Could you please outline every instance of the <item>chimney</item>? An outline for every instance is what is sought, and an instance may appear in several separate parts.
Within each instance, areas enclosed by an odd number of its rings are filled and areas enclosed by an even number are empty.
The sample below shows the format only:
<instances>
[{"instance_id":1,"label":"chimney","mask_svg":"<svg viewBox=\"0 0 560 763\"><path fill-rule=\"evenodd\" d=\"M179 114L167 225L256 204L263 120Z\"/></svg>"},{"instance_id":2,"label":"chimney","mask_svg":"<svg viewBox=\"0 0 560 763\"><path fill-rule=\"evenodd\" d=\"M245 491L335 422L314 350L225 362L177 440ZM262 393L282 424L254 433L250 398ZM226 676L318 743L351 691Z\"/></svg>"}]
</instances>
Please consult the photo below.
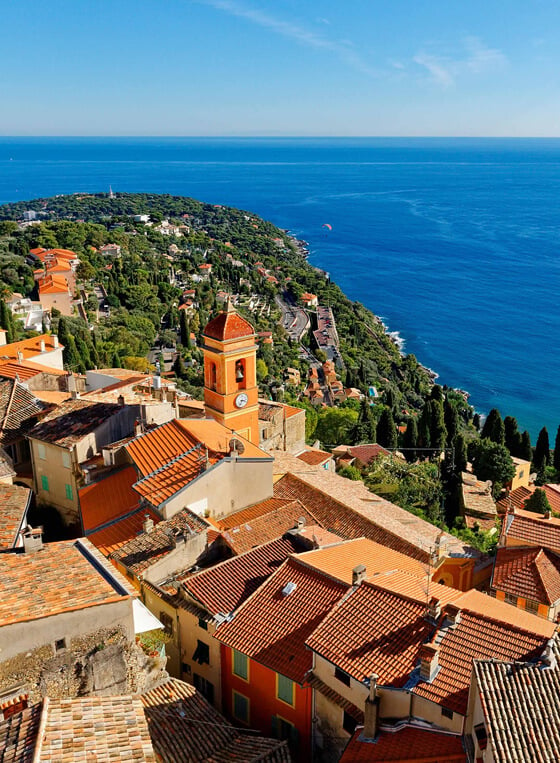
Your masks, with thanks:
<instances>
[{"instance_id":1,"label":"chimney","mask_svg":"<svg viewBox=\"0 0 560 763\"><path fill-rule=\"evenodd\" d=\"M445 617L449 624L449 627L454 628L460 623L461 619L461 609L455 605L450 603L445 606L444 611Z\"/></svg>"},{"instance_id":2,"label":"chimney","mask_svg":"<svg viewBox=\"0 0 560 763\"><path fill-rule=\"evenodd\" d=\"M146 514L143 523L143 532L149 534L154 528L154 523L152 519L149 514Z\"/></svg>"},{"instance_id":3,"label":"chimney","mask_svg":"<svg viewBox=\"0 0 560 763\"><path fill-rule=\"evenodd\" d=\"M56 350L59 346L59 340L57 335L52 335L53 342L53 346Z\"/></svg>"},{"instance_id":4,"label":"chimney","mask_svg":"<svg viewBox=\"0 0 560 763\"><path fill-rule=\"evenodd\" d=\"M34 528L28 525L23 532L24 549L26 554L29 553L33 553L42 549L43 545L42 537L43 529L42 527Z\"/></svg>"},{"instance_id":5,"label":"chimney","mask_svg":"<svg viewBox=\"0 0 560 763\"><path fill-rule=\"evenodd\" d=\"M40 343L40 352L43 353L44 353L46 348L45 344L45 340L41 340Z\"/></svg>"},{"instance_id":6,"label":"chimney","mask_svg":"<svg viewBox=\"0 0 560 763\"><path fill-rule=\"evenodd\" d=\"M427 605L426 618L433 621L437 621L439 619L441 612L441 606L440 602L436 597L432 597Z\"/></svg>"},{"instance_id":7,"label":"chimney","mask_svg":"<svg viewBox=\"0 0 560 763\"><path fill-rule=\"evenodd\" d=\"M378 732L379 720L379 709L380 699L377 695L377 675L371 674L369 681L369 695L365 702L364 715L364 726L362 735L363 739L372 740L376 738Z\"/></svg>"},{"instance_id":8,"label":"chimney","mask_svg":"<svg viewBox=\"0 0 560 763\"><path fill-rule=\"evenodd\" d=\"M125 404L125 400L123 394L119 395L117 399L117 403L121 406L122 406Z\"/></svg>"},{"instance_id":9,"label":"chimney","mask_svg":"<svg viewBox=\"0 0 560 763\"><path fill-rule=\"evenodd\" d=\"M550 509L547 509L544 513L543 515L544 519L551 519L551 513Z\"/></svg>"},{"instance_id":10,"label":"chimney","mask_svg":"<svg viewBox=\"0 0 560 763\"><path fill-rule=\"evenodd\" d=\"M18 363L22 363L24 359L23 353L21 351L17 351L17 357Z\"/></svg>"},{"instance_id":11,"label":"chimney","mask_svg":"<svg viewBox=\"0 0 560 763\"><path fill-rule=\"evenodd\" d=\"M141 435L143 433L143 429L142 422L138 419L136 419L134 423L134 435L137 436Z\"/></svg>"},{"instance_id":12,"label":"chimney","mask_svg":"<svg viewBox=\"0 0 560 763\"><path fill-rule=\"evenodd\" d=\"M306 521L304 516L298 518L296 526L297 530L297 531L301 532L305 527Z\"/></svg>"},{"instance_id":13,"label":"chimney","mask_svg":"<svg viewBox=\"0 0 560 763\"><path fill-rule=\"evenodd\" d=\"M435 552L434 554L436 563L438 562L447 555L447 543L444 539L444 533L442 530L438 535L435 542Z\"/></svg>"},{"instance_id":14,"label":"chimney","mask_svg":"<svg viewBox=\"0 0 560 763\"><path fill-rule=\"evenodd\" d=\"M359 586L366 576L366 565L361 564L352 569L352 586Z\"/></svg>"},{"instance_id":15,"label":"chimney","mask_svg":"<svg viewBox=\"0 0 560 763\"><path fill-rule=\"evenodd\" d=\"M432 681L435 677L439 669L439 647L431 644L423 644L420 650L420 678L426 681Z\"/></svg>"}]
</instances>

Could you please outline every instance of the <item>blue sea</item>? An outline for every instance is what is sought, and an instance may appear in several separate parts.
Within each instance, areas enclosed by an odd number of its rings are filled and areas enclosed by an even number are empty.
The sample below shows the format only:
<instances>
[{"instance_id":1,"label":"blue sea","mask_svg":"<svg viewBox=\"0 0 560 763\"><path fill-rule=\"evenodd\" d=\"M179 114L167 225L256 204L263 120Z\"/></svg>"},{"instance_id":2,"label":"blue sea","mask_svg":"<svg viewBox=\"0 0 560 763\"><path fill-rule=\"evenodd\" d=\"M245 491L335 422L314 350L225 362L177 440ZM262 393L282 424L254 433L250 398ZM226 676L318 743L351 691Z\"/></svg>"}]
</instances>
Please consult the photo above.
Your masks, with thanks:
<instances>
[{"instance_id":1,"label":"blue sea","mask_svg":"<svg viewBox=\"0 0 560 763\"><path fill-rule=\"evenodd\" d=\"M469 390L472 404L482 413L497 406L503 415L516 415L521 429L528 428L534 440L544 424L553 438L560 419L560 140L528 139L376 139L0 138L0 203L75 192L119 191L166 192L251 210L309 242L311 263L327 270L350 298L359 300L380 316L405 349L439 374L439 382Z\"/></svg>"}]
</instances>

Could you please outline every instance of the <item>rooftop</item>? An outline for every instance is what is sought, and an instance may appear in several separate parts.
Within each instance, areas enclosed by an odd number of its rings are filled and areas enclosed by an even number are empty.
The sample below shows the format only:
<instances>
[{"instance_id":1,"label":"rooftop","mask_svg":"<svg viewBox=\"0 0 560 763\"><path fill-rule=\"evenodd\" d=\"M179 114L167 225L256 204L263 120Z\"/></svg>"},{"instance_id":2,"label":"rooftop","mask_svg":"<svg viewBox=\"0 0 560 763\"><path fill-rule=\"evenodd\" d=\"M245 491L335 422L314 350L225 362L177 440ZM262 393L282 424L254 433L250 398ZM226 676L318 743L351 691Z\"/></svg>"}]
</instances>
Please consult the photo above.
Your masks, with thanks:
<instances>
[{"instance_id":1,"label":"rooftop","mask_svg":"<svg viewBox=\"0 0 560 763\"><path fill-rule=\"evenodd\" d=\"M519 663L475 660L473 667L486 725L489 745L496 763L509 763L512 759L519 763L532 763L537 760L555 761L560 759L560 742L558 708L558 698L560 694L560 672L558 668L560 653L556 640L552 646L556 666L546 668L544 664Z\"/></svg>"},{"instance_id":2,"label":"rooftop","mask_svg":"<svg viewBox=\"0 0 560 763\"><path fill-rule=\"evenodd\" d=\"M350 456L351 458L355 458L365 464L369 464L376 458L382 455L389 455L389 451L375 443L372 444L366 444L354 446L347 446L346 451ZM337 451L341 449L339 448L334 450Z\"/></svg>"},{"instance_id":3,"label":"rooftop","mask_svg":"<svg viewBox=\"0 0 560 763\"><path fill-rule=\"evenodd\" d=\"M16 543L32 494L29 489L15 485L0 483L0 550L12 548Z\"/></svg>"},{"instance_id":4,"label":"rooftop","mask_svg":"<svg viewBox=\"0 0 560 763\"><path fill-rule=\"evenodd\" d=\"M239 607L285 560L289 555L300 550L295 536L288 535L257 547L205 570L189 576L181 581L184 590L209 612L214 615L231 613Z\"/></svg>"},{"instance_id":5,"label":"rooftop","mask_svg":"<svg viewBox=\"0 0 560 763\"><path fill-rule=\"evenodd\" d=\"M168 520L162 521L149 533L142 533L120 547L110 555L110 559L117 561L140 577L152 565L174 550L176 546L175 538L177 534L193 535L207 530L208 524L201 518L187 509L183 509Z\"/></svg>"},{"instance_id":6,"label":"rooftop","mask_svg":"<svg viewBox=\"0 0 560 763\"><path fill-rule=\"evenodd\" d=\"M48 334L43 334L38 336L0 346L0 361L5 360L18 360L18 353L22 354L24 361L46 352L51 352L57 349L62 349L62 345L57 344L58 341L56 336ZM41 342L45 342L45 350L41 349Z\"/></svg>"},{"instance_id":7,"label":"rooftop","mask_svg":"<svg viewBox=\"0 0 560 763\"><path fill-rule=\"evenodd\" d=\"M543 548L522 547L518 548L498 548L493 571L492 588L512 594L516 596L551 605L560 600L560 556L549 550Z\"/></svg>"},{"instance_id":8,"label":"rooftop","mask_svg":"<svg viewBox=\"0 0 560 763\"><path fill-rule=\"evenodd\" d=\"M312 665L312 654L305 646L305 640L346 591L348 587L299 563L296 558L291 557L250 597L239 608L231 621L219 626L215 637L226 645L239 651L269 668L301 684Z\"/></svg>"},{"instance_id":9,"label":"rooftop","mask_svg":"<svg viewBox=\"0 0 560 763\"><path fill-rule=\"evenodd\" d=\"M297 455L297 458L305 463L312 465L321 465L329 461L332 457L330 453L314 448L308 448Z\"/></svg>"},{"instance_id":10,"label":"rooftop","mask_svg":"<svg viewBox=\"0 0 560 763\"><path fill-rule=\"evenodd\" d=\"M35 397L27 388L14 379L0 379L0 444L3 448L23 437L37 422L37 418L49 410L49 406Z\"/></svg>"},{"instance_id":11,"label":"rooftop","mask_svg":"<svg viewBox=\"0 0 560 763\"><path fill-rule=\"evenodd\" d=\"M142 507L117 518L101 526L97 529L86 533L88 539L104 556L108 556L143 533L143 527L146 517L150 518L156 525L161 522L161 517L149 507Z\"/></svg>"},{"instance_id":12,"label":"rooftop","mask_svg":"<svg viewBox=\"0 0 560 763\"><path fill-rule=\"evenodd\" d=\"M382 728L375 742L362 740L363 728L357 728L340 759L340 763L401 763L466 763L467 759L460 736L440 731L419 728L413 726L405 725L396 729L386 730ZM433 755L437 751L437 758Z\"/></svg>"},{"instance_id":13,"label":"rooftop","mask_svg":"<svg viewBox=\"0 0 560 763\"><path fill-rule=\"evenodd\" d=\"M139 506L139 497L132 487L138 477L133 466L128 466L78 490L83 529L87 533L127 513Z\"/></svg>"},{"instance_id":14,"label":"rooftop","mask_svg":"<svg viewBox=\"0 0 560 763\"><path fill-rule=\"evenodd\" d=\"M518 541L522 544L538 547L542 547L560 551L560 519L552 517L548 519L534 512L516 509L514 514L508 514L504 519L504 529L509 547Z\"/></svg>"},{"instance_id":15,"label":"rooftop","mask_svg":"<svg viewBox=\"0 0 560 763\"><path fill-rule=\"evenodd\" d=\"M19 362L17 359L12 360L0 359L0 377L10 378L14 379L17 377L22 383L41 374L46 374L60 376L67 375L66 371L56 368L47 367L29 360ZM0 356L2 352L2 346L0 346Z\"/></svg>"},{"instance_id":16,"label":"rooftop","mask_svg":"<svg viewBox=\"0 0 560 763\"><path fill-rule=\"evenodd\" d=\"M41 422L29 432L29 436L34 439L68 448L80 441L83 437L92 432L104 423L107 419L121 411L121 406L109 403L93 403L84 399L72 399L65 402L44 417Z\"/></svg>"},{"instance_id":17,"label":"rooftop","mask_svg":"<svg viewBox=\"0 0 560 763\"><path fill-rule=\"evenodd\" d=\"M2 754L2 763L34 763L34 756L41 717L42 706L38 704L13 715L3 721L0 714L0 750Z\"/></svg>"},{"instance_id":18,"label":"rooftop","mask_svg":"<svg viewBox=\"0 0 560 763\"><path fill-rule=\"evenodd\" d=\"M241 338L254 336L254 329L251 324L232 308L221 313L207 324L202 335L221 341L226 341Z\"/></svg>"},{"instance_id":19,"label":"rooftop","mask_svg":"<svg viewBox=\"0 0 560 763\"><path fill-rule=\"evenodd\" d=\"M115 570L110 567L87 539L82 539L44 544L42 549L32 553L15 552L0 554L0 624L4 625L40 619L58 614L122 600L128 598L132 592L125 580ZM33 592L28 596L22 596L22 591ZM107 570L108 576L99 570Z\"/></svg>"},{"instance_id":20,"label":"rooftop","mask_svg":"<svg viewBox=\"0 0 560 763\"><path fill-rule=\"evenodd\" d=\"M159 760L163 763L172 763L196 761L200 763L229 763L235 761L246 763L290 763L291 759L286 742L264 738L255 734L248 735L230 725L218 712L192 685L171 678L162 684L141 696L153 745Z\"/></svg>"}]
</instances>

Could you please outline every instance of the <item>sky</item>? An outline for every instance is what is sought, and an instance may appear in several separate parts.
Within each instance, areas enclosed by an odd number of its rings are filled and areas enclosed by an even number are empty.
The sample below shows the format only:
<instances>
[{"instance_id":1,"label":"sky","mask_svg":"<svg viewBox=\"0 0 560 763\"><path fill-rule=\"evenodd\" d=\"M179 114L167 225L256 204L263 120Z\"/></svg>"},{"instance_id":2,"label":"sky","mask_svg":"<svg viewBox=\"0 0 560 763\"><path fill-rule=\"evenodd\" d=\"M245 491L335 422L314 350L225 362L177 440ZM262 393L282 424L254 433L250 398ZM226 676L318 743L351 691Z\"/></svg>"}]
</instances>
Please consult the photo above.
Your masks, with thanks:
<instances>
[{"instance_id":1,"label":"sky","mask_svg":"<svg viewBox=\"0 0 560 763\"><path fill-rule=\"evenodd\" d=\"M376 136L560 136L560 1L552 0L220 0L3 0L0 4L0 135Z\"/></svg>"}]
</instances>

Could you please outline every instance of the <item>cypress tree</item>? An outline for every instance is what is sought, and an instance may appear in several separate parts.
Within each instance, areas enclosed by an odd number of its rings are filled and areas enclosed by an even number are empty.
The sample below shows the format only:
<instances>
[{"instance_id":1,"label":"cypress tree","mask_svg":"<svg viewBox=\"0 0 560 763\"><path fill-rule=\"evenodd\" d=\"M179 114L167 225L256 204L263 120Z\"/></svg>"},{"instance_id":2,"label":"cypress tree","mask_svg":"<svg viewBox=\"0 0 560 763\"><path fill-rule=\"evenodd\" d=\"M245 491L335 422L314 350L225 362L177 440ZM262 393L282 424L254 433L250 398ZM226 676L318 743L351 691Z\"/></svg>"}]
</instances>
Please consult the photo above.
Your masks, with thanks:
<instances>
[{"instance_id":1,"label":"cypress tree","mask_svg":"<svg viewBox=\"0 0 560 763\"><path fill-rule=\"evenodd\" d=\"M533 460L534 467L537 472L547 466L550 460L550 450L548 433L546 427L543 427L539 433L534 453Z\"/></svg>"},{"instance_id":2,"label":"cypress tree","mask_svg":"<svg viewBox=\"0 0 560 763\"><path fill-rule=\"evenodd\" d=\"M481 434L481 438L485 439L489 439L501 445L505 444L505 434L504 425L499 411L494 407L489 413L482 430Z\"/></svg>"},{"instance_id":3,"label":"cypress tree","mask_svg":"<svg viewBox=\"0 0 560 763\"><path fill-rule=\"evenodd\" d=\"M430 396L432 400L439 401L443 401L443 392L442 387L436 384L432 388Z\"/></svg>"},{"instance_id":4,"label":"cypress tree","mask_svg":"<svg viewBox=\"0 0 560 763\"><path fill-rule=\"evenodd\" d=\"M480 429L480 415L476 412L473 417L472 422L474 427L478 432Z\"/></svg>"},{"instance_id":5,"label":"cypress tree","mask_svg":"<svg viewBox=\"0 0 560 763\"><path fill-rule=\"evenodd\" d=\"M397 432L394 420L391 411L387 408L383 408L380 418L377 425L377 442L384 447L389 448L396 448L397 444Z\"/></svg>"},{"instance_id":6,"label":"cypress tree","mask_svg":"<svg viewBox=\"0 0 560 763\"><path fill-rule=\"evenodd\" d=\"M86 369L90 369L93 365L90 354L89 350L85 341L79 336L75 337L75 342L77 354L80 360L83 364Z\"/></svg>"},{"instance_id":7,"label":"cypress tree","mask_svg":"<svg viewBox=\"0 0 560 763\"><path fill-rule=\"evenodd\" d=\"M518 457L527 461L531 462L533 458L533 451L531 443L529 431L525 430L521 436L521 442Z\"/></svg>"},{"instance_id":8,"label":"cypress tree","mask_svg":"<svg viewBox=\"0 0 560 763\"><path fill-rule=\"evenodd\" d=\"M453 443L455 468L458 473L465 471L467 466L467 445L465 439L462 435L457 435Z\"/></svg>"},{"instance_id":9,"label":"cypress tree","mask_svg":"<svg viewBox=\"0 0 560 763\"><path fill-rule=\"evenodd\" d=\"M424 404L418 423L418 447L425 448L429 448L431 445L431 432L432 410L432 400L427 400ZM418 454L422 456L426 454Z\"/></svg>"},{"instance_id":10,"label":"cypress tree","mask_svg":"<svg viewBox=\"0 0 560 763\"><path fill-rule=\"evenodd\" d=\"M416 461L417 457L416 448L418 441L418 429L415 417L412 418L408 421L406 430L403 439L404 456L409 463Z\"/></svg>"},{"instance_id":11,"label":"cypress tree","mask_svg":"<svg viewBox=\"0 0 560 763\"><path fill-rule=\"evenodd\" d=\"M445 447L447 439L447 434L444 419L443 403L438 399L434 399L431 406L430 439L432 447L444 449Z\"/></svg>"},{"instance_id":12,"label":"cypress tree","mask_svg":"<svg viewBox=\"0 0 560 763\"><path fill-rule=\"evenodd\" d=\"M396 406L395 394L393 389L391 386L387 386L384 392L384 402L387 407L393 412Z\"/></svg>"},{"instance_id":13,"label":"cypress tree","mask_svg":"<svg viewBox=\"0 0 560 763\"><path fill-rule=\"evenodd\" d=\"M183 346L187 347L190 339L190 330L185 309L180 311L180 341Z\"/></svg>"},{"instance_id":14,"label":"cypress tree","mask_svg":"<svg viewBox=\"0 0 560 763\"><path fill-rule=\"evenodd\" d=\"M444 403L444 420L447 433L447 441L450 446L455 439L459 431L459 417L456 408L447 398Z\"/></svg>"},{"instance_id":15,"label":"cypress tree","mask_svg":"<svg viewBox=\"0 0 560 763\"><path fill-rule=\"evenodd\" d=\"M560 473L560 425L559 425L556 436L555 443L553 459L553 465L556 470Z\"/></svg>"},{"instance_id":16,"label":"cypress tree","mask_svg":"<svg viewBox=\"0 0 560 763\"><path fill-rule=\"evenodd\" d=\"M178 352L173 368L174 372L177 377L182 378L185 376L185 365L181 354Z\"/></svg>"},{"instance_id":17,"label":"cypress tree","mask_svg":"<svg viewBox=\"0 0 560 763\"><path fill-rule=\"evenodd\" d=\"M536 488L529 498L526 499L523 507L525 510L540 513L544 515L547 511L551 513L552 509L544 490L539 488Z\"/></svg>"},{"instance_id":18,"label":"cypress tree","mask_svg":"<svg viewBox=\"0 0 560 763\"><path fill-rule=\"evenodd\" d=\"M357 421L352 434L354 444L373 442L371 438L372 430L372 417L371 410L367 398L364 398L360 404L360 409Z\"/></svg>"},{"instance_id":19,"label":"cypress tree","mask_svg":"<svg viewBox=\"0 0 560 763\"><path fill-rule=\"evenodd\" d=\"M506 416L504 420L505 444L512 456L518 456L521 446L521 434L518 430L518 425L516 419L510 416Z\"/></svg>"},{"instance_id":20,"label":"cypress tree","mask_svg":"<svg viewBox=\"0 0 560 763\"><path fill-rule=\"evenodd\" d=\"M111 366L113 368L118 368L122 367L120 357L117 351L115 350L114 350L112 355Z\"/></svg>"}]
</instances>

